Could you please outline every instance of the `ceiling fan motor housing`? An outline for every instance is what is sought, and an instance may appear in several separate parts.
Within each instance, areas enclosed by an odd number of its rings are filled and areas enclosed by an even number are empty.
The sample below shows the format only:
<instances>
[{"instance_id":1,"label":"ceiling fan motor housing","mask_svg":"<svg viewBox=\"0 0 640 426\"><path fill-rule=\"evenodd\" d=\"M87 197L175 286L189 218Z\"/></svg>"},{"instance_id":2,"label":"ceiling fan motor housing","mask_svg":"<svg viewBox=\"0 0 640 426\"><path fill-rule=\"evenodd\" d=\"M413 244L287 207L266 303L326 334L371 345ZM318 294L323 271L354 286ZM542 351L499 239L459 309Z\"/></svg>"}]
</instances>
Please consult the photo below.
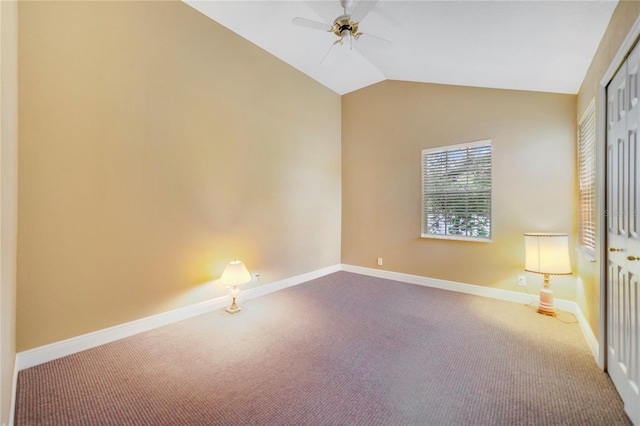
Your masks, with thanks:
<instances>
[{"instance_id":1,"label":"ceiling fan motor housing","mask_svg":"<svg viewBox=\"0 0 640 426\"><path fill-rule=\"evenodd\" d=\"M333 26L331 30L335 35L339 37L343 37L345 31L347 31L356 39L361 35L358 31L358 23L352 22L349 15L342 15L334 20Z\"/></svg>"}]
</instances>

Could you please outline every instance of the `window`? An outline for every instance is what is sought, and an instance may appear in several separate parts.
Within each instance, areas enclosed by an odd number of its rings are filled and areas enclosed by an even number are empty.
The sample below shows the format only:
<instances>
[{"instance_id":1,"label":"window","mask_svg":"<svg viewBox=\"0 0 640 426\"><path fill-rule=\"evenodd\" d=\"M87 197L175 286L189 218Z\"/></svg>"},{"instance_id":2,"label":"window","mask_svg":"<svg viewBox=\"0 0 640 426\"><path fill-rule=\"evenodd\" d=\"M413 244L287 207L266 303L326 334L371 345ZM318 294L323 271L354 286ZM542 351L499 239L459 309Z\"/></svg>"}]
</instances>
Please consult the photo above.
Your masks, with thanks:
<instances>
[{"instance_id":1,"label":"window","mask_svg":"<svg viewBox=\"0 0 640 426\"><path fill-rule=\"evenodd\" d=\"M595 243L596 235L595 222L596 218L595 201L596 177L596 131L595 102L592 100L578 126L578 235L578 244L581 251L591 258L595 259Z\"/></svg>"},{"instance_id":2,"label":"window","mask_svg":"<svg viewBox=\"0 0 640 426\"><path fill-rule=\"evenodd\" d=\"M490 241L491 237L492 151L491 140L485 140L465 144L422 150L422 237L483 241Z\"/></svg>"}]
</instances>

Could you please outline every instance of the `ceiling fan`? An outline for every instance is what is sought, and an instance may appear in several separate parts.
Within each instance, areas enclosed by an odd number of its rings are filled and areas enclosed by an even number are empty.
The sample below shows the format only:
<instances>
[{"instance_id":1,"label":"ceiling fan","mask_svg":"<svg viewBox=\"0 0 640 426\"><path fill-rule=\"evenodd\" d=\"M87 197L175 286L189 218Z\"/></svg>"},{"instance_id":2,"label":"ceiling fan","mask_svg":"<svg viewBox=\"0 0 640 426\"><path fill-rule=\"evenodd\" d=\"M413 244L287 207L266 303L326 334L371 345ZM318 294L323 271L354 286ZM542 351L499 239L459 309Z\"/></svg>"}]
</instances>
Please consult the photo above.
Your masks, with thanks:
<instances>
[{"instance_id":1,"label":"ceiling fan","mask_svg":"<svg viewBox=\"0 0 640 426\"><path fill-rule=\"evenodd\" d=\"M296 17L291 20L294 25L310 28L328 32L335 34L339 38L332 45L327 53L321 61L322 63L334 46L347 44L349 49L353 49L353 43L358 41L363 34L368 38L372 38L382 42L391 43L389 40L374 36L368 33L359 32L359 25L365 17L377 4L378 0L360 0L351 14L347 11L353 7L354 0L340 0L341 7L343 8L343 14L337 17L332 24L328 24L300 17Z\"/></svg>"}]
</instances>

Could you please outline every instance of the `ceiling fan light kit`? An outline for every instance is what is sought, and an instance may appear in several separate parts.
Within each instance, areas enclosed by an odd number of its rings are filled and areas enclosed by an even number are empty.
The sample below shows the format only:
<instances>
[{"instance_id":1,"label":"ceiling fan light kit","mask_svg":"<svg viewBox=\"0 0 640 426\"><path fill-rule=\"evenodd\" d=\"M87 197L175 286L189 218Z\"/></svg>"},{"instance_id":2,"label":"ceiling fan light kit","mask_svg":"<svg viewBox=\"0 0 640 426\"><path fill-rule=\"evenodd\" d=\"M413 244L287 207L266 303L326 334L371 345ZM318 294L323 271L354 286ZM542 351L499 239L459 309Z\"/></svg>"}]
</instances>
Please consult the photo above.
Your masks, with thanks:
<instances>
[{"instance_id":1,"label":"ceiling fan light kit","mask_svg":"<svg viewBox=\"0 0 640 426\"><path fill-rule=\"evenodd\" d=\"M330 32L340 38L330 46L342 45L346 42L351 50L353 47L353 40L358 41L364 34L358 30L361 20L374 8L378 0L369 1L361 0L357 5L352 14L348 14L348 10L352 5L354 0L340 0L341 7L343 8L343 14L337 17L331 25L299 17L293 18L292 23L299 26ZM388 41L380 38L371 36L382 41Z\"/></svg>"},{"instance_id":2,"label":"ceiling fan light kit","mask_svg":"<svg viewBox=\"0 0 640 426\"><path fill-rule=\"evenodd\" d=\"M358 32L358 22L351 22L351 17L348 15L342 15L335 20L333 25L329 31L341 38L333 44L341 44L345 38L350 39L354 39L357 41L362 34Z\"/></svg>"}]
</instances>

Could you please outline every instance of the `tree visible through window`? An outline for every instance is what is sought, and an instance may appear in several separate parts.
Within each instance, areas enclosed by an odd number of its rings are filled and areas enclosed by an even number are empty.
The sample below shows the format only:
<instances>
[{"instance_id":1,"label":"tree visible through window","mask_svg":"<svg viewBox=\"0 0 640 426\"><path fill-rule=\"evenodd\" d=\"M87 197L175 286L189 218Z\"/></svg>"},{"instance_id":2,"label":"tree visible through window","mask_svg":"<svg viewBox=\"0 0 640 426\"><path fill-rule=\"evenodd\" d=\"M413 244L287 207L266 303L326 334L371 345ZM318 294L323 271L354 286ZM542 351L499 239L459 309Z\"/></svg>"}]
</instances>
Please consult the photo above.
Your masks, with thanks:
<instances>
[{"instance_id":1,"label":"tree visible through window","mask_svg":"<svg viewBox=\"0 0 640 426\"><path fill-rule=\"evenodd\" d=\"M492 177L492 148L491 139L470 143L438 148L426 149L422 151L422 188L423 192L422 237L491 241L491 199Z\"/></svg>"}]
</instances>

